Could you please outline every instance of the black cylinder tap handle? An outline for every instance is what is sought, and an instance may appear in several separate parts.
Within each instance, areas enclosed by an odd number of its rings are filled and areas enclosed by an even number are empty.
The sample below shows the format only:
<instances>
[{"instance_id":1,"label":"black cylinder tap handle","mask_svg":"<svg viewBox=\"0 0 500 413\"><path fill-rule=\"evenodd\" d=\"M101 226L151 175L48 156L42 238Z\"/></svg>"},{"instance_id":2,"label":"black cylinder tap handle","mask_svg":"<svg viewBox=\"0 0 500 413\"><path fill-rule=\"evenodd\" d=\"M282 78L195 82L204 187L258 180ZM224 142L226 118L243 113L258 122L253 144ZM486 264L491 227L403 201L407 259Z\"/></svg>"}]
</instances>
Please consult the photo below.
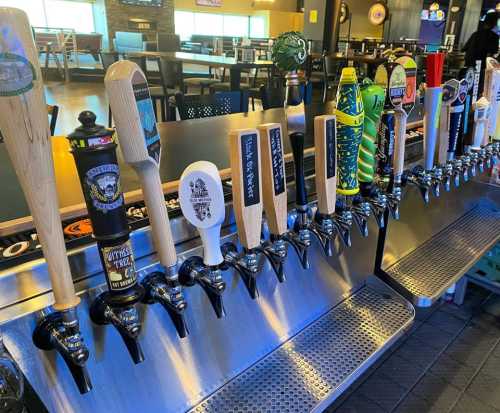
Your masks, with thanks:
<instances>
[{"instance_id":1,"label":"black cylinder tap handle","mask_svg":"<svg viewBox=\"0 0 500 413\"><path fill-rule=\"evenodd\" d=\"M296 205L299 207L303 207L307 205L307 195L305 183L304 162L304 134L300 132L296 132L289 135L290 141L292 148L295 170L296 196Z\"/></svg>"}]
</instances>

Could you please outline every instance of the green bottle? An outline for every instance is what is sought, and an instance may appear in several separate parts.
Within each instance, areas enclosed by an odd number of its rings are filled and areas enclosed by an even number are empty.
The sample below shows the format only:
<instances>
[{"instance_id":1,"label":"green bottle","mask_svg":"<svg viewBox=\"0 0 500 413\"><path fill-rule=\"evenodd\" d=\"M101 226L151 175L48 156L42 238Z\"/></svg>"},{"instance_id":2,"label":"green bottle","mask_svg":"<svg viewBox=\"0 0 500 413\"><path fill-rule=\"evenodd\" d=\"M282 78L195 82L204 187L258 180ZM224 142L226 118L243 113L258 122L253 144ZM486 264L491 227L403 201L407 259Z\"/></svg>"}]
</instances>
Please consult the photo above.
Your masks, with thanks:
<instances>
[{"instance_id":1,"label":"green bottle","mask_svg":"<svg viewBox=\"0 0 500 413\"><path fill-rule=\"evenodd\" d=\"M376 161L375 157L377 149L377 135L378 127L384 106L385 96L385 88L375 84L370 79L365 79L361 87L361 94L365 115L363 132L358 159L358 179L363 187L363 183L371 184L374 179Z\"/></svg>"},{"instance_id":2,"label":"green bottle","mask_svg":"<svg viewBox=\"0 0 500 413\"><path fill-rule=\"evenodd\" d=\"M351 67L346 67L342 71L338 88L336 113L337 123L337 139L338 179L337 192L342 195L356 195L359 191L358 176L357 171L359 146L362 138L364 115L363 104L359 87L357 80L355 69Z\"/></svg>"}]
</instances>

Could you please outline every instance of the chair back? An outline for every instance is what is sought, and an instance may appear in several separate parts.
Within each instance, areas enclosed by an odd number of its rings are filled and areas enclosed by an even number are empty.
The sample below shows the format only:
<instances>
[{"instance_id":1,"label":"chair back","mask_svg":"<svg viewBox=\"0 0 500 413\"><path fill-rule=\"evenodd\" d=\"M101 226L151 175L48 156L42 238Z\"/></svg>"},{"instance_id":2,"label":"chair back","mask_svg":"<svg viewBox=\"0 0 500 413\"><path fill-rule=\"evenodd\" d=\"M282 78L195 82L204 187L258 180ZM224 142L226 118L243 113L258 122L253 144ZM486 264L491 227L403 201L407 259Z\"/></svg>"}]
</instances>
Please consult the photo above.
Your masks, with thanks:
<instances>
[{"instance_id":1,"label":"chair back","mask_svg":"<svg viewBox=\"0 0 500 413\"><path fill-rule=\"evenodd\" d=\"M52 136L54 136L59 112L59 106L55 105L47 105L47 111L50 118L49 124L51 135Z\"/></svg>"},{"instance_id":2,"label":"chair back","mask_svg":"<svg viewBox=\"0 0 500 413\"><path fill-rule=\"evenodd\" d=\"M104 71L107 72L108 69L111 65L119 60L119 54L116 52L104 52L100 51L99 54Z\"/></svg>"},{"instance_id":3,"label":"chair back","mask_svg":"<svg viewBox=\"0 0 500 413\"><path fill-rule=\"evenodd\" d=\"M126 55L126 59L135 63L138 65L146 77L147 77L147 65L146 61L147 61L146 57L140 56Z\"/></svg>"},{"instance_id":4,"label":"chair back","mask_svg":"<svg viewBox=\"0 0 500 413\"><path fill-rule=\"evenodd\" d=\"M168 33L157 33L157 50L160 52L173 52L180 51L180 39L179 35Z\"/></svg>"},{"instance_id":5,"label":"chair back","mask_svg":"<svg viewBox=\"0 0 500 413\"><path fill-rule=\"evenodd\" d=\"M248 103L249 97L247 91L232 91L230 92L224 92L206 95L185 95L181 93L177 93L175 97L177 106L181 120L211 117L225 115L235 113L241 113L248 112Z\"/></svg>"},{"instance_id":6,"label":"chair back","mask_svg":"<svg viewBox=\"0 0 500 413\"><path fill-rule=\"evenodd\" d=\"M348 65L347 59L341 59L332 55L324 54L323 57L323 69L325 80L326 81L332 80L339 79L342 68L347 67Z\"/></svg>"},{"instance_id":7,"label":"chair back","mask_svg":"<svg viewBox=\"0 0 500 413\"><path fill-rule=\"evenodd\" d=\"M286 87L282 84L275 84L272 86L261 86L260 91L260 96L262 104L264 110L275 108L283 108L284 106L286 95ZM308 82L301 84L301 94L305 105L311 104L312 100L312 82Z\"/></svg>"},{"instance_id":8,"label":"chair back","mask_svg":"<svg viewBox=\"0 0 500 413\"><path fill-rule=\"evenodd\" d=\"M183 67L181 62L170 61L165 58L159 57L157 61L159 69L160 79L162 85L166 96L168 95L167 89L175 89L184 90L183 85Z\"/></svg>"}]
</instances>

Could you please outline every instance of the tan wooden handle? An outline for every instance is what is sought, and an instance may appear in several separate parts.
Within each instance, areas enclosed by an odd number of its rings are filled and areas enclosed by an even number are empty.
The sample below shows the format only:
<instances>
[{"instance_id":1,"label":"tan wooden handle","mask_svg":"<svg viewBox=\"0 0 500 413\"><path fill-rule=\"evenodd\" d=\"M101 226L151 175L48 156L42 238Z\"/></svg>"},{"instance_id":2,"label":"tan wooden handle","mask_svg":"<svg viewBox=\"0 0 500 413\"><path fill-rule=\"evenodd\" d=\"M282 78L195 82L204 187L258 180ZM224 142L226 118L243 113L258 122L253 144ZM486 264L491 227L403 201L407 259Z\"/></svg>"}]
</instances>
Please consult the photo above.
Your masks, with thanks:
<instances>
[{"instance_id":1,"label":"tan wooden handle","mask_svg":"<svg viewBox=\"0 0 500 413\"><path fill-rule=\"evenodd\" d=\"M336 143L336 117L333 115L323 115L315 117L314 122L314 134L316 154L315 159L316 183L316 190L318 198L318 210L321 214L325 214L329 215L335 213L336 193L336 183L337 175L336 170L337 166Z\"/></svg>"},{"instance_id":2,"label":"tan wooden handle","mask_svg":"<svg viewBox=\"0 0 500 413\"><path fill-rule=\"evenodd\" d=\"M230 132L230 161L231 165L233 190L233 205L240 241L243 246L248 249L257 248L260 244L262 216L263 205L261 196L262 192L261 175L261 158L259 132L255 129L245 129Z\"/></svg>"},{"instance_id":3,"label":"tan wooden handle","mask_svg":"<svg viewBox=\"0 0 500 413\"><path fill-rule=\"evenodd\" d=\"M113 64L108 70L105 77L105 84L106 90L115 122L117 134L125 161L131 165L139 176L152 231L154 245L158 253L161 264L166 267L171 267L177 264L177 257L173 240L159 172L159 164L161 153L161 142L156 123L146 78L137 64L129 61L120 61Z\"/></svg>"},{"instance_id":4,"label":"tan wooden handle","mask_svg":"<svg viewBox=\"0 0 500 413\"><path fill-rule=\"evenodd\" d=\"M48 268L55 300L54 308L59 311L70 309L78 305L80 299L76 296L69 266L59 213L49 127L41 73L38 61L38 55L27 16L23 11L12 8L0 8L0 29L3 33L0 42L0 98L0 125L8 153L15 169L32 215Z\"/></svg>"},{"instance_id":5,"label":"tan wooden handle","mask_svg":"<svg viewBox=\"0 0 500 413\"><path fill-rule=\"evenodd\" d=\"M153 241L159 257L160 263L167 268L177 264L177 257L172 235L167 209L165 204L160 176L157 169L151 164L144 168L137 168L136 170L140 179L145 202L147 209L152 231Z\"/></svg>"},{"instance_id":6,"label":"tan wooden handle","mask_svg":"<svg viewBox=\"0 0 500 413\"><path fill-rule=\"evenodd\" d=\"M438 165L445 165L447 162L447 156L449 140L449 112L450 106L443 103L440 116L438 150Z\"/></svg>"},{"instance_id":7,"label":"tan wooden handle","mask_svg":"<svg viewBox=\"0 0 500 413\"><path fill-rule=\"evenodd\" d=\"M405 147L406 137L407 123L408 115L404 110L400 110L396 111L395 122L394 164L394 175L396 182L400 182L400 179L403 173L404 168L405 156Z\"/></svg>"},{"instance_id":8,"label":"tan wooden handle","mask_svg":"<svg viewBox=\"0 0 500 413\"><path fill-rule=\"evenodd\" d=\"M287 230L287 195L285 165L283 146L282 129L280 123L261 124L258 128L260 134L260 138L262 158L262 178L263 200L264 208L271 234L276 235L283 235Z\"/></svg>"}]
</instances>

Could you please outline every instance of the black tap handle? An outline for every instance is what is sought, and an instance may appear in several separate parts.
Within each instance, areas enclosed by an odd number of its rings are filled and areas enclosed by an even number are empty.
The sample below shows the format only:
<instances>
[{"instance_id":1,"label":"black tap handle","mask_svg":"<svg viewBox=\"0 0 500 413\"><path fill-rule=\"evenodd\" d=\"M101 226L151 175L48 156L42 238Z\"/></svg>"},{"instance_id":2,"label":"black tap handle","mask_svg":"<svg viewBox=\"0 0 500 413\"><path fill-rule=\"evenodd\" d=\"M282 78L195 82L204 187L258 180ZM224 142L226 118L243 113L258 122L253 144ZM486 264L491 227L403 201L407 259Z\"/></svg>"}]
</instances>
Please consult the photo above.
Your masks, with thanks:
<instances>
[{"instance_id":1,"label":"black tap handle","mask_svg":"<svg viewBox=\"0 0 500 413\"><path fill-rule=\"evenodd\" d=\"M138 339L138 335L131 336L131 335L119 327L118 329L117 329L125 344L134 363L138 364L144 361L145 359L143 351Z\"/></svg>"},{"instance_id":2,"label":"black tap handle","mask_svg":"<svg viewBox=\"0 0 500 413\"><path fill-rule=\"evenodd\" d=\"M84 366L77 365L67 356L63 355L63 358L79 390L80 394L85 394L92 390L93 387L90 378L87 368Z\"/></svg>"},{"instance_id":3,"label":"black tap handle","mask_svg":"<svg viewBox=\"0 0 500 413\"><path fill-rule=\"evenodd\" d=\"M304 162L304 134L300 132L296 132L289 135L289 136L293 154L295 169L296 197L296 202L297 206L303 206L307 205L307 194L305 185Z\"/></svg>"}]
</instances>

